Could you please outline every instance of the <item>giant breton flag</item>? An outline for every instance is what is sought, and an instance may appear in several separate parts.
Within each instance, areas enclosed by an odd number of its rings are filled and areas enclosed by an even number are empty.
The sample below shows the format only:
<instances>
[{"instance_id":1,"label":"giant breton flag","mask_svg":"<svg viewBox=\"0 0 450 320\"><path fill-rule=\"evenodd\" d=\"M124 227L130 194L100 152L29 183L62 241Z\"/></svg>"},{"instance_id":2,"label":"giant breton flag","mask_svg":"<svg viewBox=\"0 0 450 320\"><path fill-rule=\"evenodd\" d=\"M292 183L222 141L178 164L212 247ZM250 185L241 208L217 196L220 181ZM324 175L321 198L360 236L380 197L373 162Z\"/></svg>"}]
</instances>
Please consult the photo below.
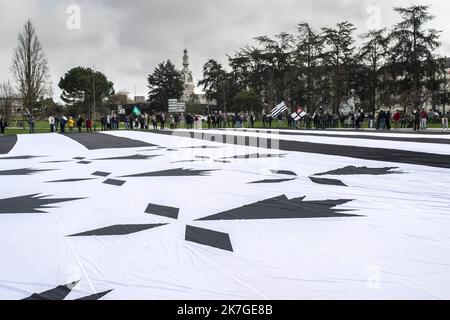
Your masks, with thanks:
<instances>
[{"instance_id":1,"label":"giant breton flag","mask_svg":"<svg viewBox=\"0 0 450 320\"><path fill-rule=\"evenodd\" d=\"M270 116L273 118L277 117L279 114L283 112L288 110L288 109L284 101L283 101L273 109Z\"/></svg>"},{"instance_id":2,"label":"giant breton flag","mask_svg":"<svg viewBox=\"0 0 450 320\"><path fill-rule=\"evenodd\" d=\"M110 131L106 133L66 135L52 134L0 136L0 300L136 300L219 300L380 299L450 299L450 277L449 196L441 190L450 188L450 145L447 134L432 135L432 144L420 134L397 134L387 137L368 132L362 140L358 132L315 134L313 140L288 129L284 137L276 131L226 132L212 129L207 135L192 135L177 131L170 135L138 131ZM423 183L426 179L428 189L423 193ZM395 200L391 194L401 194Z\"/></svg>"}]
</instances>

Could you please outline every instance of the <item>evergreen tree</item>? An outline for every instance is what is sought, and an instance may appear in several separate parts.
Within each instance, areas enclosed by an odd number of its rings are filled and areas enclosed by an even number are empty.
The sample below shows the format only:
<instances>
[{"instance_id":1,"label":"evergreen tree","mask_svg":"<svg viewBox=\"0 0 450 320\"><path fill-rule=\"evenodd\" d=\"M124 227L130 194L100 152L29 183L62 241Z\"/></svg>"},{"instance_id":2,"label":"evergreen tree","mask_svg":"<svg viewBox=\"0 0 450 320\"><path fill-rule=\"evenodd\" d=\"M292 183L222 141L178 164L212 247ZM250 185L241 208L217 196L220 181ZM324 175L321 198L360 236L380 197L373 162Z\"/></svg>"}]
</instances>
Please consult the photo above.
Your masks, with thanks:
<instances>
[{"instance_id":1,"label":"evergreen tree","mask_svg":"<svg viewBox=\"0 0 450 320\"><path fill-rule=\"evenodd\" d=\"M367 65L367 77L366 84L368 89L369 103L369 111L374 113L377 108L377 94L381 88L380 80L382 68L385 65L387 56L389 52L389 39L386 35L386 29L381 29L379 30L373 30L366 34L362 35L363 43L358 54L360 61Z\"/></svg>"},{"instance_id":2,"label":"evergreen tree","mask_svg":"<svg viewBox=\"0 0 450 320\"><path fill-rule=\"evenodd\" d=\"M421 107L425 100L424 89L427 85L426 82L430 81L431 75L438 71L439 67L436 61L437 57L435 50L441 45L438 41L439 37L439 31L432 29L426 29L426 24L433 20L434 17L429 13L429 6L415 5L405 8L398 7L394 10L402 16L402 21L395 26L391 34L391 38L394 42L391 52L391 56L390 63L395 69L399 84L397 94L406 96L411 98L407 102L408 106L414 108Z\"/></svg>"},{"instance_id":3,"label":"evergreen tree","mask_svg":"<svg viewBox=\"0 0 450 320\"><path fill-rule=\"evenodd\" d=\"M149 99L148 101L157 108L164 111L168 111L168 99L179 99L182 97L184 90L184 85L182 79L182 73L176 69L175 65L169 60L165 63L160 63L151 75L148 76Z\"/></svg>"},{"instance_id":4,"label":"evergreen tree","mask_svg":"<svg viewBox=\"0 0 450 320\"><path fill-rule=\"evenodd\" d=\"M323 42L323 38L311 28L309 24L304 22L298 25L298 33L296 51L295 64L297 68L297 77L298 81L293 82L298 86L296 97L296 101L300 103L310 111L317 110L321 105L329 103L325 99L326 95L323 92L324 84L322 80L324 77L324 68L322 68Z\"/></svg>"},{"instance_id":5,"label":"evergreen tree","mask_svg":"<svg viewBox=\"0 0 450 320\"><path fill-rule=\"evenodd\" d=\"M229 76L220 63L213 59L211 59L203 66L203 79L199 81L199 85L202 86L205 92L208 99L215 99L217 102L219 107L223 107L223 111L227 110L227 105L226 101L227 95L226 93L229 86Z\"/></svg>"},{"instance_id":6,"label":"evergreen tree","mask_svg":"<svg viewBox=\"0 0 450 320\"><path fill-rule=\"evenodd\" d=\"M349 80L350 72L354 62L354 52L355 48L353 46L354 41L353 36L353 32L357 29L349 22L345 21L337 24L335 28L322 28L322 34L323 40L326 46L324 49L324 64L327 68L330 76L331 93L330 100L333 113L338 113L342 104L350 98L351 92L351 86L349 86Z\"/></svg>"},{"instance_id":7,"label":"evergreen tree","mask_svg":"<svg viewBox=\"0 0 450 320\"><path fill-rule=\"evenodd\" d=\"M79 66L68 71L59 81L59 87L62 91L61 100L67 104L73 112L79 112L87 115L93 119L93 112L94 100L96 105L96 112L101 111L105 100L114 94L114 84L102 73L89 68Z\"/></svg>"}]
</instances>

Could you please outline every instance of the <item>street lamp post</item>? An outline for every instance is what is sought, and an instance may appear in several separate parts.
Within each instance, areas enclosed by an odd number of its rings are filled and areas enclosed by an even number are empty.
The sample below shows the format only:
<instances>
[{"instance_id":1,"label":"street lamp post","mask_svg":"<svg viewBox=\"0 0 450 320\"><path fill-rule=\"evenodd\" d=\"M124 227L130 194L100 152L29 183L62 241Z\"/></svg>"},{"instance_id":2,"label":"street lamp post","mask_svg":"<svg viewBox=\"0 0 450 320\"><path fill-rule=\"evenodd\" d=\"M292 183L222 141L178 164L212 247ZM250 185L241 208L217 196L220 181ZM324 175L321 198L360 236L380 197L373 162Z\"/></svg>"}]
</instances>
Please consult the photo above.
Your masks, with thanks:
<instances>
[{"instance_id":1,"label":"street lamp post","mask_svg":"<svg viewBox=\"0 0 450 320\"><path fill-rule=\"evenodd\" d=\"M223 108L225 113L227 113L226 96L226 80L224 77L223 82L223 105L224 103Z\"/></svg>"},{"instance_id":2,"label":"street lamp post","mask_svg":"<svg viewBox=\"0 0 450 320\"><path fill-rule=\"evenodd\" d=\"M92 117L94 128L94 132L96 132L96 87L95 82L96 72L94 67L93 78L93 117Z\"/></svg>"}]
</instances>

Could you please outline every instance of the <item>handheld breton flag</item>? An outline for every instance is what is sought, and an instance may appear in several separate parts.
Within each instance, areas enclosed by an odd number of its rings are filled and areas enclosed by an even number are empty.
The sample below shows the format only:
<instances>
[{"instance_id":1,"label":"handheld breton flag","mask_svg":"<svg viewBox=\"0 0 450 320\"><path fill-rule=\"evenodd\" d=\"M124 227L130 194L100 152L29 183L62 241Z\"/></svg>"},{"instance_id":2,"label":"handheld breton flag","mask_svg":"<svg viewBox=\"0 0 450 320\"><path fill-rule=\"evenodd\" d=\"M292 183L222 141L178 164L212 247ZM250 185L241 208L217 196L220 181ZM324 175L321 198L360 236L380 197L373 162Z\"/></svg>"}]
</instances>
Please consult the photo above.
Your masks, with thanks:
<instances>
[{"instance_id":1,"label":"handheld breton flag","mask_svg":"<svg viewBox=\"0 0 450 320\"><path fill-rule=\"evenodd\" d=\"M283 112L288 110L288 109L284 101L283 101L273 109L270 116L273 118L277 117L279 114Z\"/></svg>"},{"instance_id":2,"label":"handheld breton flag","mask_svg":"<svg viewBox=\"0 0 450 320\"><path fill-rule=\"evenodd\" d=\"M307 113L304 111L300 112L295 112L291 114L292 119L294 119L294 121L298 121L302 119L302 118L306 116Z\"/></svg>"},{"instance_id":3,"label":"handheld breton flag","mask_svg":"<svg viewBox=\"0 0 450 320\"><path fill-rule=\"evenodd\" d=\"M133 114L137 116L140 116L141 115L141 111L140 110L136 105L133 110Z\"/></svg>"}]
</instances>

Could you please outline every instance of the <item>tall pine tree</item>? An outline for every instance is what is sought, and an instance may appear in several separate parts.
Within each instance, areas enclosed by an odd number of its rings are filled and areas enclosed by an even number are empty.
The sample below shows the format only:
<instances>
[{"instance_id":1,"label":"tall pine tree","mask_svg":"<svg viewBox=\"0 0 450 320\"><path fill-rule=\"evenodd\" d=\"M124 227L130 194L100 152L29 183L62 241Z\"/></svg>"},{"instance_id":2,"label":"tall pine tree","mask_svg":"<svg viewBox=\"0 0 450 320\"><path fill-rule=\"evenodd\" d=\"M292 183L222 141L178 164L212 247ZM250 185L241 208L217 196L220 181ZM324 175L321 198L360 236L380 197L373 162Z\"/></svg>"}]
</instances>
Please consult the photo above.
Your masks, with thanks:
<instances>
[{"instance_id":1,"label":"tall pine tree","mask_svg":"<svg viewBox=\"0 0 450 320\"><path fill-rule=\"evenodd\" d=\"M420 108L426 100L424 93L427 82L432 81L430 75L439 72L439 66L437 62L437 56L435 52L440 45L439 40L439 31L432 29L427 29L425 25L435 18L429 13L429 6L416 5L405 8L398 7L394 10L402 16L402 21L397 24L391 34L394 44L391 50L391 59L390 64L396 69L399 83L397 94L403 96L410 98L405 107Z\"/></svg>"},{"instance_id":2,"label":"tall pine tree","mask_svg":"<svg viewBox=\"0 0 450 320\"><path fill-rule=\"evenodd\" d=\"M148 93L149 97L149 102L156 108L163 111L168 111L168 99L179 99L182 97L184 90L184 86L181 72L177 70L174 64L169 60L165 63L160 63L151 75L148 76L148 88L150 89Z\"/></svg>"}]
</instances>

